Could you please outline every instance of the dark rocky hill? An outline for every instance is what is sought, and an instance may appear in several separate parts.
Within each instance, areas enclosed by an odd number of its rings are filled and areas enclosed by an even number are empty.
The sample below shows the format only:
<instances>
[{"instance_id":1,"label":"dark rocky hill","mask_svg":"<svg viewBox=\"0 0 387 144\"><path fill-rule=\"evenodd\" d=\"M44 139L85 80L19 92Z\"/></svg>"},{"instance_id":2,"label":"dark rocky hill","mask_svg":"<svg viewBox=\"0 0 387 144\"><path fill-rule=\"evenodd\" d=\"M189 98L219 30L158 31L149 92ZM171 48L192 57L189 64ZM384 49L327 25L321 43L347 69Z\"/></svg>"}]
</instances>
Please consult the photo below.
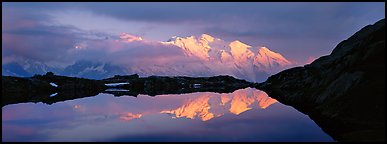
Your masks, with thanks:
<instances>
[{"instance_id":1,"label":"dark rocky hill","mask_svg":"<svg viewBox=\"0 0 387 144\"><path fill-rule=\"evenodd\" d=\"M385 20L383 19L373 25L369 25L363 28L348 39L343 41L336 46L330 55L321 57L310 64L305 66L292 68L271 76L265 82L257 84L256 88L260 89L266 92L272 97L283 103L294 107L300 111L308 115L325 131L338 141L385 141Z\"/></svg>"}]
</instances>

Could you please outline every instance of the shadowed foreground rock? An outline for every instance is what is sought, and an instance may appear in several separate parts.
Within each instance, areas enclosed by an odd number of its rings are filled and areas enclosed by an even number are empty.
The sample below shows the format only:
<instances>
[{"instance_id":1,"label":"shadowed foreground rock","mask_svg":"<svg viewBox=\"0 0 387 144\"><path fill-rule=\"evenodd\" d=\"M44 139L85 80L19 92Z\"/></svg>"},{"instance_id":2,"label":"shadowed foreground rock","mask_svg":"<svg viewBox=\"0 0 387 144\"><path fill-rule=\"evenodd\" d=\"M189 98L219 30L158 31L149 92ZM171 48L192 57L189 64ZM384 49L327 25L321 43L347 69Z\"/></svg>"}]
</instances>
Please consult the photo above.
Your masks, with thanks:
<instances>
[{"instance_id":1,"label":"shadowed foreground rock","mask_svg":"<svg viewBox=\"0 0 387 144\"><path fill-rule=\"evenodd\" d=\"M109 91L105 92L118 96L123 95L129 95L136 96L139 94L143 94L152 96L164 94L177 94L197 92L209 92L226 93L230 93L236 90L248 87L253 85L253 84L244 80L236 79L230 76L199 77L174 77L158 76L154 76L139 78L138 75L132 75L130 76L117 76L108 79L104 79L105 83L129 83L119 86L115 86L112 88L118 88L128 90L130 90L126 92L120 91L113 92Z\"/></svg>"},{"instance_id":2,"label":"shadowed foreground rock","mask_svg":"<svg viewBox=\"0 0 387 144\"><path fill-rule=\"evenodd\" d=\"M36 75L32 77L24 78L9 76L2 76L2 106L9 104L19 103L24 102L41 102L45 103L50 104L61 101L69 100L77 98L85 97L94 96L103 91L107 88L102 81L62 76L53 75L52 73L48 73L45 75ZM58 86L56 87L50 84L51 83Z\"/></svg>"},{"instance_id":3,"label":"shadowed foreground rock","mask_svg":"<svg viewBox=\"0 0 387 144\"><path fill-rule=\"evenodd\" d=\"M330 55L321 57L310 64L303 67L298 67L286 70L269 77L267 81L256 85L256 88L263 90L270 96L285 104L289 105L308 115L325 131L335 139L339 141L385 141L385 20L383 19L372 25L366 26L348 39L338 44Z\"/></svg>"},{"instance_id":4,"label":"shadowed foreground rock","mask_svg":"<svg viewBox=\"0 0 387 144\"><path fill-rule=\"evenodd\" d=\"M120 96L124 95L131 96L136 96L140 94L148 95L152 96L164 94L177 94L197 92L207 92L230 93L236 90L252 86L253 84L244 80L236 79L230 76L200 77L196 78L188 77L165 77L153 76L141 78L137 75L121 76L116 75L114 77L102 80L95 80L80 78L61 76L54 75L53 73L48 73L45 75L36 75L32 77L24 78L8 76L2 76L2 106L10 104L29 102L42 102L47 104L80 98L94 96L100 93L105 93L112 94L116 96ZM120 85L108 85L112 83L124 83Z\"/></svg>"}]
</instances>

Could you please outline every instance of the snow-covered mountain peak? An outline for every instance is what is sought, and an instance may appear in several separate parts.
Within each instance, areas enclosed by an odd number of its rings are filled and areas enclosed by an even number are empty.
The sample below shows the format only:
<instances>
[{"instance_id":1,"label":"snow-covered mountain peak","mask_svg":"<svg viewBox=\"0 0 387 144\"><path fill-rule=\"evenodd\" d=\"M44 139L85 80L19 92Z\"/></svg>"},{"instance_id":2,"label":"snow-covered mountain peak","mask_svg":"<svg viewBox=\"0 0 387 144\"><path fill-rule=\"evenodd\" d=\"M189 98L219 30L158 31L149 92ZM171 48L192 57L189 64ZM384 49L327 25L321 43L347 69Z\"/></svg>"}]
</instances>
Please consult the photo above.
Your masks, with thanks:
<instances>
[{"instance_id":1,"label":"snow-covered mountain peak","mask_svg":"<svg viewBox=\"0 0 387 144\"><path fill-rule=\"evenodd\" d=\"M213 42L214 41L214 37L211 36L207 34L202 34L201 36L201 40L202 39L208 42Z\"/></svg>"},{"instance_id":2,"label":"snow-covered mountain peak","mask_svg":"<svg viewBox=\"0 0 387 144\"><path fill-rule=\"evenodd\" d=\"M259 55L269 57L269 58L274 59L279 62L280 65L287 65L292 63L289 61L280 54L272 51L266 47L261 47L258 51L258 53Z\"/></svg>"},{"instance_id":3,"label":"snow-covered mountain peak","mask_svg":"<svg viewBox=\"0 0 387 144\"><path fill-rule=\"evenodd\" d=\"M214 63L212 62L218 63L227 64L229 68L234 67L241 70L236 71L241 71L247 75L252 75L255 71L259 71L268 73L272 73L277 72L292 63L285 58L280 54L272 51L266 47L256 48L249 45L238 40L233 41L229 42L213 37L207 34L203 34L199 37L192 36L188 37L175 37L170 41L161 43L167 44L171 44L176 46L182 49L185 54L190 57L196 57L204 61L201 62Z\"/></svg>"},{"instance_id":4,"label":"snow-covered mountain peak","mask_svg":"<svg viewBox=\"0 0 387 144\"><path fill-rule=\"evenodd\" d=\"M252 47L238 40L236 40L232 42L228 45L231 47L243 49Z\"/></svg>"},{"instance_id":5,"label":"snow-covered mountain peak","mask_svg":"<svg viewBox=\"0 0 387 144\"><path fill-rule=\"evenodd\" d=\"M233 55L234 59L238 61L239 63L243 63L247 62L249 58L254 57L255 54L250 50L248 48L252 47L248 45L243 43L238 40L235 41L231 42L229 45L231 49L231 54Z\"/></svg>"},{"instance_id":6,"label":"snow-covered mountain peak","mask_svg":"<svg viewBox=\"0 0 387 144\"><path fill-rule=\"evenodd\" d=\"M285 58L280 54L272 51L266 47L261 47L258 51L258 52L255 58L254 59L253 63L258 67L265 70L269 73L274 73L279 71L284 68L293 64L293 63L288 60Z\"/></svg>"}]
</instances>

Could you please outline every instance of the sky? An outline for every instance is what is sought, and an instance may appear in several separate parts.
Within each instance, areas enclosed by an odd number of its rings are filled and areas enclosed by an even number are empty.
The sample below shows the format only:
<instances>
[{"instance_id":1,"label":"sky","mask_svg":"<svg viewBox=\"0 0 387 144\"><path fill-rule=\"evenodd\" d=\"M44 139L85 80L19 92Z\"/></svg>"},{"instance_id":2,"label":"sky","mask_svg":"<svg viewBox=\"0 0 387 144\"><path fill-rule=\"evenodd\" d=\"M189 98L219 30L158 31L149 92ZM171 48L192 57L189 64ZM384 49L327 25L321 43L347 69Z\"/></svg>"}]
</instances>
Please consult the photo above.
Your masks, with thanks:
<instances>
[{"instance_id":1,"label":"sky","mask_svg":"<svg viewBox=\"0 0 387 144\"><path fill-rule=\"evenodd\" d=\"M156 2L94 3L9 3L2 2L2 56L3 64L18 58L26 58L49 63L63 64L77 58L68 55L76 55L72 51L83 47L85 41L91 42L95 41L94 47L98 48L109 47L110 50L114 50L114 44L100 44L100 40L115 38L123 32L140 37L150 42L166 41L173 36L187 37L192 35L199 36L204 33L228 41L238 40L253 46L265 46L281 54L290 60L300 64L304 64L318 57L329 54L338 43L346 39L366 25L372 24L385 17L385 2L267 2L263 3L259 2L166 2L160 3ZM107 52L102 51L90 52L85 51L77 57L97 57ZM129 49L123 53L129 55L134 51L145 51L149 50L138 44L132 44L137 48ZM172 53L167 50L152 55ZM151 46L158 47L155 43Z\"/></svg>"}]
</instances>

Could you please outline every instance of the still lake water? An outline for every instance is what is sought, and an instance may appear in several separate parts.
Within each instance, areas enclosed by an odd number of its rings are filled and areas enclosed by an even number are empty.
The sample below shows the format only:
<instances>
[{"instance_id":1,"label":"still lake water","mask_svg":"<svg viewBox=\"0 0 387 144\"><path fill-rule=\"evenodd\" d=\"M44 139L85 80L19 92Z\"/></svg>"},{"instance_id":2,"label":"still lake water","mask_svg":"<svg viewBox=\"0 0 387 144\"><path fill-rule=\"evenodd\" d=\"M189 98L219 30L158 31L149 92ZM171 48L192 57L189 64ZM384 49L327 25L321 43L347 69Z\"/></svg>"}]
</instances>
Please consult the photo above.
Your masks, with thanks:
<instances>
[{"instance_id":1,"label":"still lake water","mask_svg":"<svg viewBox=\"0 0 387 144\"><path fill-rule=\"evenodd\" d=\"M115 97L109 94L100 94L96 96L55 103L51 105L40 103L24 103L7 105L2 108L2 141L256 141L260 142L269 141L335 141L324 132L310 118L291 107L284 105L269 97L265 92L250 88L246 88L227 94L223 94L208 92L201 92L186 94L159 95L154 97L143 95L137 97L127 96Z\"/></svg>"}]
</instances>

